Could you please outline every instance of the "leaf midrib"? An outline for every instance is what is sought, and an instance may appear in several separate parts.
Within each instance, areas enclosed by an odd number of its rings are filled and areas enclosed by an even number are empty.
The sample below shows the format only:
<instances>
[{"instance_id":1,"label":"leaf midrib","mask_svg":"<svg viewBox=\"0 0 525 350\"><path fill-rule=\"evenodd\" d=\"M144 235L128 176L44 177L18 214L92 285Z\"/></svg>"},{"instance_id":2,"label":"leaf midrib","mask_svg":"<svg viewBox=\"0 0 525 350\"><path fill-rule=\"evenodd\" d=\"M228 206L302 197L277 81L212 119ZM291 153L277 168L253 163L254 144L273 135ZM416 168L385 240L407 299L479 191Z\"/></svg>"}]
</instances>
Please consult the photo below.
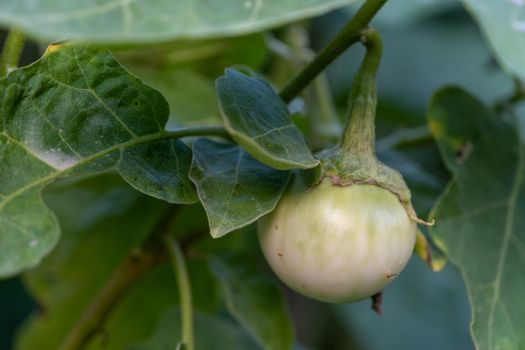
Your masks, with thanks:
<instances>
[{"instance_id":1,"label":"leaf midrib","mask_svg":"<svg viewBox=\"0 0 525 350\"><path fill-rule=\"evenodd\" d=\"M114 152L120 150L121 154L119 160L122 156L122 151L129 147L130 147L144 143L185 136L185 129L180 132L174 131L169 132L165 131L138 137L131 139L125 142L114 145L102 151L95 153L80 160L72 166L63 170L57 171L51 175L44 177L25 185L13 192L5 196L0 203L0 210L4 208L7 204L19 195L32 188L52 181L90 162ZM48 165L48 164L37 157L34 154L29 148L23 146L20 142L15 142L21 147L36 158L38 161ZM0 132L0 134L10 140L14 140L12 137L4 132Z\"/></svg>"},{"instance_id":2,"label":"leaf midrib","mask_svg":"<svg viewBox=\"0 0 525 350\"><path fill-rule=\"evenodd\" d=\"M215 235L219 234L223 230L223 226L227 225L226 224L226 220L225 220L227 216L231 206L231 199L236 190L238 185L239 185L239 175L240 167L244 153L244 151L243 150L239 148L239 153L238 158L236 163L234 184L226 199L226 209L225 209L221 219L219 220L220 224L214 231Z\"/></svg>"},{"instance_id":3,"label":"leaf midrib","mask_svg":"<svg viewBox=\"0 0 525 350\"><path fill-rule=\"evenodd\" d=\"M521 186L523 181L525 169L525 147L521 147L519 155L518 164L509 199L509 204L505 223L505 227L503 239L499 255L494 282L494 293L491 301L488 322L488 348L493 349L492 341L493 339L493 325L496 306L500 298L500 287L508 249L509 243L513 234L514 226L514 220L516 205Z\"/></svg>"}]
</instances>

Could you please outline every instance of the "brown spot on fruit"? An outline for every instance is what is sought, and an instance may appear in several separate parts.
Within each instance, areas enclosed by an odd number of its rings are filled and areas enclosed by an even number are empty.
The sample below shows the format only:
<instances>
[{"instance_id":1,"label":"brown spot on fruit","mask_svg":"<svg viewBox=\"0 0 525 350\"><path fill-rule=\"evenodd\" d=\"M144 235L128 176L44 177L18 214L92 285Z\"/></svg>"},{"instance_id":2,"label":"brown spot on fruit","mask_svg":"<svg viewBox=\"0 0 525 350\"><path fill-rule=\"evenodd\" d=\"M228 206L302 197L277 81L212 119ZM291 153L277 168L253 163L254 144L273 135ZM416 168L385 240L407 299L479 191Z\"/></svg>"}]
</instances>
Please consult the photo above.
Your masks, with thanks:
<instances>
[{"instance_id":1,"label":"brown spot on fruit","mask_svg":"<svg viewBox=\"0 0 525 350\"><path fill-rule=\"evenodd\" d=\"M385 273L386 278L390 279L394 278L398 276L398 273L394 273L389 270Z\"/></svg>"}]
</instances>

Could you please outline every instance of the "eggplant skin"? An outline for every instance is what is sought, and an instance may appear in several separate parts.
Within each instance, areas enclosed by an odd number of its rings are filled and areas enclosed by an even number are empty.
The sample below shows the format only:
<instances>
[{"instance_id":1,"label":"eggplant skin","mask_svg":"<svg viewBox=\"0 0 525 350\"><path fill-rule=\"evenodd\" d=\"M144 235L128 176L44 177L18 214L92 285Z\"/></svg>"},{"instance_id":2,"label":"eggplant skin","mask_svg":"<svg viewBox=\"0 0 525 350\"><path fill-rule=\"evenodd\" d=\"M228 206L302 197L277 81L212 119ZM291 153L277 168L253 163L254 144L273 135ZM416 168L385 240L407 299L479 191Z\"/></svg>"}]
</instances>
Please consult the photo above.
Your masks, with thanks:
<instances>
[{"instance_id":1,"label":"eggplant skin","mask_svg":"<svg viewBox=\"0 0 525 350\"><path fill-rule=\"evenodd\" d=\"M405 208L393 193L383 188L372 185L353 185L345 187L335 186L326 178L318 185L312 188L306 188L297 182L288 189L274 211L258 221L258 235L260 244L265 257L275 274L289 287L299 293L316 300L333 303L348 303L369 297L379 292L402 271L412 254L415 242L417 229L416 224L409 216Z\"/></svg>"}]
</instances>

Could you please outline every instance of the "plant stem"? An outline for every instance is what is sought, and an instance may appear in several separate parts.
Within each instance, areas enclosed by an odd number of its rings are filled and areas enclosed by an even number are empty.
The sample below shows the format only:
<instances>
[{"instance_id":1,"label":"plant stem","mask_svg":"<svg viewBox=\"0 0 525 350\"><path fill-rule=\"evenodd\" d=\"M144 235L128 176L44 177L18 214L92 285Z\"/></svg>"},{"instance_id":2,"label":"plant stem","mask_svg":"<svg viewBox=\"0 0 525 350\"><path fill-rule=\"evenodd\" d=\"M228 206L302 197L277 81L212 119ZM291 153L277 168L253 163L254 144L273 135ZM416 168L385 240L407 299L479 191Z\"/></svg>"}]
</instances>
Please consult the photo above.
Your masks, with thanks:
<instances>
[{"instance_id":1,"label":"plant stem","mask_svg":"<svg viewBox=\"0 0 525 350\"><path fill-rule=\"evenodd\" d=\"M0 78L5 77L9 72L17 67L24 44L24 35L20 32L12 28L8 33L7 37L5 41L1 57L0 58Z\"/></svg>"},{"instance_id":2,"label":"plant stem","mask_svg":"<svg viewBox=\"0 0 525 350\"><path fill-rule=\"evenodd\" d=\"M166 138L178 138L194 136L217 136L227 138L231 138L229 134L225 128L221 126L211 126L205 125L203 126L182 127L174 130L164 132L158 135L160 136L159 139Z\"/></svg>"},{"instance_id":3,"label":"plant stem","mask_svg":"<svg viewBox=\"0 0 525 350\"><path fill-rule=\"evenodd\" d=\"M171 231L179 206L171 206L162 217L162 218L142 244L136 249L118 266L105 285L84 311L63 342L60 348L62 350L74 350L83 349L97 332L102 328L108 316L132 285L143 275L165 259L167 256L167 252L162 237Z\"/></svg>"},{"instance_id":4,"label":"plant stem","mask_svg":"<svg viewBox=\"0 0 525 350\"><path fill-rule=\"evenodd\" d=\"M361 31L368 26L368 24L381 7L385 4L387 0L366 0L347 24L339 32L305 68L282 89L279 94L283 101L288 103L295 97L334 60L340 55L349 47L360 39Z\"/></svg>"},{"instance_id":5,"label":"plant stem","mask_svg":"<svg viewBox=\"0 0 525 350\"><path fill-rule=\"evenodd\" d=\"M180 298L182 324L181 329L183 349L188 350L194 350L193 314L193 307L192 302L191 287L185 261L184 254L178 242L169 236L166 236L166 244L171 257L172 263L176 274L177 282Z\"/></svg>"},{"instance_id":6,"label":"plant stem","mask_svg":"<svg viewBox=\"0 0 525 350\"><path fill-rule=\"evenodd\" d=\"M362 40L367 49L365 57L354 79L349 97L349 113L345 128L340 143L340 147L343 153L353 157L366 158L371 159L375 158L375 115L377 100L377 96L375 78L380 62L382 51L382 43L379 33L373 29L366 29L362 31Z\"/></svg>"}]
</instances>

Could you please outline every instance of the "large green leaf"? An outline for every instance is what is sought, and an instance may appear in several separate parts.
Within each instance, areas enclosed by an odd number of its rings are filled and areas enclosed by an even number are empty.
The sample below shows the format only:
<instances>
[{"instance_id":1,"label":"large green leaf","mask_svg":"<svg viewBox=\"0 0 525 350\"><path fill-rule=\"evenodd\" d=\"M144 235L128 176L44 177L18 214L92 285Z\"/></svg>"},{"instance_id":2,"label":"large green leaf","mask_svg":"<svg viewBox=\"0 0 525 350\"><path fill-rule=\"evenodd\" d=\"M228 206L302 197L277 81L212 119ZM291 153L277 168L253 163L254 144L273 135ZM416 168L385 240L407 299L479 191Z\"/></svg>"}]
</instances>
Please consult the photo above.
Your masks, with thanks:
<instances>
[{"instance_id":1,"label":"large green leaf","mask_svg":"<svg viewBox=\"0 0 525 350\"><path fill-rule=\"evenodd\" d=\"M252 255L236 254L213 259L211 265L213 271L222 284L227 306L230 312L251 334L254 338L264 349L273 350L282 350L291 349L294 341L294 333L289 313L281 293L274 282L266 276L257 268Z\"/></svg>"},{"instance_id":2,"label":"large green leaf","mask_svg":"<svg viewBox=\"0 0 525 350\"><path fill-rule=\"evenodd\" d=\"M217 315L213 316L197 312L194 318L195 350L208 350L218 348L232 350L237 350L256 349L257 346L243 329L231 321L223 317ZM179 309L172 309L167 313L158 326L154 335L147 341L143 343L129 348L129 350L173 350L181 340L181 317Z\"/></svg>"},{"instance_id":3,"label":"large green leaf","mask_svg":"<svg viewBox=\"0 0 525 350\"><path fill-rule=\"evenodd\" d=\"M210 227L210 234L215 238L220 237L236 229L246 226L274 209L284 190L289 178L289 173L270 168L258 162L236 145L220 143L204 139L199 139L193 145L193 159L190 174L191 179L196 185L199 197L206 211Z\"/></svg>"},{"instance_id":4,"label":"large green leaf","mask_svg":"<svg viewBox=\"0 0 525 350\"><path fill-rule=\"evenodd\" d=\"M240 1L236 0L208 1L191 0L183 1L157 0L104 0L100 1L90 0L65 1L61 0L41 0L37 1L27 0L0 0L0 24L19 27L36 37L46 39L72 39L96 42L155 42L179 39L226 36L258 31L304 18L322 14L336 8L355 2L355 0L252 0Z\"/></svg>"},{"instance_id":5,"label":"large green leaf","mask_svg":"<svg viewBox=\"0 0 525 350\"><path fill-rule=\"evenodd\" d=\"M505 67L513 74L519 76L522 80L525 79L525 67L522 62L525 60L525 45L521 44L525 41L525 2L522 0L510 0L506 1L496 0L462 0L478 22L483 30L495 52L496 56Z\"/></svg>"},{"instance_id":6,"label":"large green leaf","mask_svg":"<svg viewBox=\"0 0 525 350\"><path fill-rule=\"evenodd\" d=\"M429 123L447 166L454 176L448 187L437 203L434 212L436 224L432 232L452 262L459 266L467 285L472 307L472 330L478 349L523 349L525 345L525 304L523 298L525 291L525 209L525 146L520 144L515 126L500 119L492 114L474 98L458 88L448 88L437 93L431 102L429 114Z\"/></svg>"},{"instance_id":7,"label":"large green leaf","mask_svg":"<svg viewBox=\"0 0 525 350\"><path fill-rule=\"evenodd\" d=\"M44 204L40 196L41 189L53 180L70 176L95 173L115 169L135 188L147 194L173 203L191 203L197 200L195 188L187 176L191 161L191 151L184 143L171 137L163 130L169 114L167 103L161 95L126 72L109 52L61 46L33 65L13 72L5 79L0 81L0 186L0 276L13 274L36 264L54 246L59 234L58 224L53 214Z\"/></svg>"},{"instance_id":8,"label":"large green leaf","mask_svg":"<svg viewBox=\"0 0 525 350\"><path fill-rule=\"evenodd\" d=\"M249 77L232 69L226 69L225 75L217 80L216 85L221 110L226 127L234 139L256 159L277 169L289 169L298 168L305 169L315 167L319 162L313 156L303 136L299 130L292 122L286 105L269 84L265 80L255 77Z\"/></svg>"}]
</instances>

